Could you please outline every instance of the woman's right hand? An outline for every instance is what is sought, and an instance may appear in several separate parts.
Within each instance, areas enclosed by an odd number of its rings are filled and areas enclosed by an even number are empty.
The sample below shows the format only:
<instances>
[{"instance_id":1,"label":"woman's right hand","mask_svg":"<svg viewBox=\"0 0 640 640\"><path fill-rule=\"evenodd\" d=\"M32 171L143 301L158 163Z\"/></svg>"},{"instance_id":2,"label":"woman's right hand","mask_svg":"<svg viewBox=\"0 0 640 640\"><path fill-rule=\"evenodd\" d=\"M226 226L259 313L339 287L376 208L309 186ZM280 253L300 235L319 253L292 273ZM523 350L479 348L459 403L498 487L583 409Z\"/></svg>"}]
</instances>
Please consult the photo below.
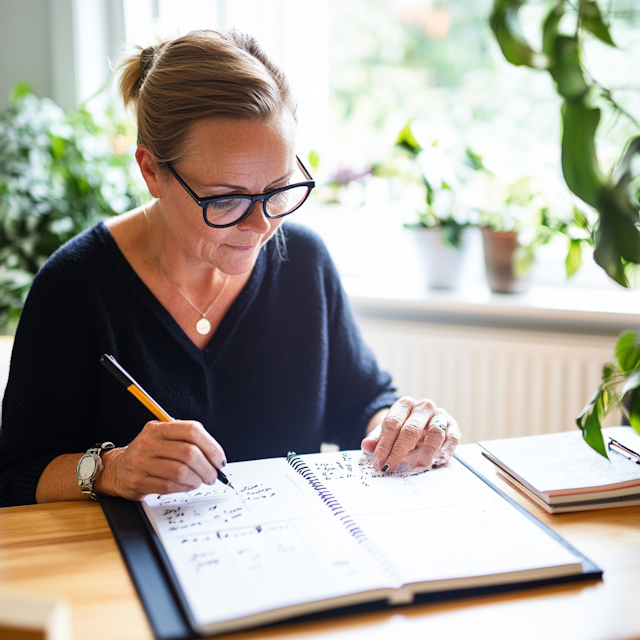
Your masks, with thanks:
<instances>
[{"instance_id":1,"label":"woman's right hand","mask_svg":"<svg viewBox=\"0 0 640 640\"><path fill-rule=\"evenodd\" d=\"M150 493L164 494L192 490L204 483L213 484L217 477L217 470L225 466L227 459L222 448L200 423L195 421L177 420L172 422L150 421L127 447L114 449L103 453L104 468L94 485L96 493L123 497L132 500L140 500Z\"/></svg>"}]
</instances>

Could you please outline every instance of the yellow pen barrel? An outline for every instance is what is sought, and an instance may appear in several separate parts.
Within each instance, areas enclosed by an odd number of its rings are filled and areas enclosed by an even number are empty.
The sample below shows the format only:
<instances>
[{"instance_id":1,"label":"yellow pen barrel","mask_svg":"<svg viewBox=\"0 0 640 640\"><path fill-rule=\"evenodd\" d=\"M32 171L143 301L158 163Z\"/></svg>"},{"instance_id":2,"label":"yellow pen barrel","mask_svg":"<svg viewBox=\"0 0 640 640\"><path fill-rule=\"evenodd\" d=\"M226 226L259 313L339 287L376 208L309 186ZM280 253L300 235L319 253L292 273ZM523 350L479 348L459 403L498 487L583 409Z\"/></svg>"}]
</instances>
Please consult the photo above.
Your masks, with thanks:
<instances>
[{"instance_id":1,"label":"yellow pen barrel","mask_svg":"<svg viewBox=\"0 0 640 640\"><path fill-rule=\"evenodd\" d=\"M174 420L167 414L141 390L136 385L130 385L126 389L133 395L157 417L159 421L170 422Z\"/></svg>"}]
</instances>

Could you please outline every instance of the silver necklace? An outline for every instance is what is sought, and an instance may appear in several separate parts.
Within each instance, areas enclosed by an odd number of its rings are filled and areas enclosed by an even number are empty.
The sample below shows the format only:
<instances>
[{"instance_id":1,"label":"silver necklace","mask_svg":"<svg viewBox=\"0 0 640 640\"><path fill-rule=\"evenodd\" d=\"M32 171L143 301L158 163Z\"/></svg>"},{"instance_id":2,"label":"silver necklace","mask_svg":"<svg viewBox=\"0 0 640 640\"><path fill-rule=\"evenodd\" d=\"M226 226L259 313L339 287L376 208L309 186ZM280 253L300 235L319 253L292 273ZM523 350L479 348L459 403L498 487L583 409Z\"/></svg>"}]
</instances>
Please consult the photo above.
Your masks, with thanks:
<instances>
[{"instance_id":1,"label":"silver necklace","mask_svg":"<svg viewBox=\"0 0 640 640\"><path fill-rule=\"evenodd\" d=\"M153 237L151 229L151 224L145 209L144 213L149 226L150 240L150 245L154 259L158 267L164 276L168 281L180 294L193 309L201 316L195 324L195 329L198 334L204 336L208 335L211 331L211 323L206 317L214 305L221 296L224 291L229 280L229 274L225 274L225 279L220 289L210 304L204 312L200 310L170 277L162 265L157 255L153 241Z\"/></svg>"}]
</instances>

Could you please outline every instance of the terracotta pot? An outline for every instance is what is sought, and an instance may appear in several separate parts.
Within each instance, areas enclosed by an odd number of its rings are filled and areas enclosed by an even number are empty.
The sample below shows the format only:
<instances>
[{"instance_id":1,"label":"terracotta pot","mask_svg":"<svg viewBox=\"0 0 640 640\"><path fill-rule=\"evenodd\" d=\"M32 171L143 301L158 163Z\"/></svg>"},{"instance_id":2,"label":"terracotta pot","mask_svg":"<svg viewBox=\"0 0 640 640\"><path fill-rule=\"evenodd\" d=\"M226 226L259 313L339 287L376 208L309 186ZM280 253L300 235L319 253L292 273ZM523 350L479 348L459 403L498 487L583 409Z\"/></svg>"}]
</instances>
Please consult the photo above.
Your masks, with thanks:
<instances>
[{"instance_id":1,"label":"terracotta pot","mask_svg":"<svg viewBox=\"0 0 640 640\"><path fill-rule=\"evenodd\" d=\"M482 233L487 281L491 290L497 293L520 293L528 289L530 282L530 277L516 274L514 267L514 262L519 245L517 231L497 231L490 228L481 228Z\"/></svg>"},{"instance_id":2,"label":"terracotta pot","mask_svg":"<svg viewBox=\"0 0 640 640\"><path fill-rule=\"evenodd\" d=\"M456 248L446 243L442 229L438 227L428 228L415 226L412 230L418 251L419 258L425 269L426 285L432 289L449 290L457 288L460 284L463 276L469 245L469 229L465 228L462 232L460 248Z\"/></svg>"}]
</instances>

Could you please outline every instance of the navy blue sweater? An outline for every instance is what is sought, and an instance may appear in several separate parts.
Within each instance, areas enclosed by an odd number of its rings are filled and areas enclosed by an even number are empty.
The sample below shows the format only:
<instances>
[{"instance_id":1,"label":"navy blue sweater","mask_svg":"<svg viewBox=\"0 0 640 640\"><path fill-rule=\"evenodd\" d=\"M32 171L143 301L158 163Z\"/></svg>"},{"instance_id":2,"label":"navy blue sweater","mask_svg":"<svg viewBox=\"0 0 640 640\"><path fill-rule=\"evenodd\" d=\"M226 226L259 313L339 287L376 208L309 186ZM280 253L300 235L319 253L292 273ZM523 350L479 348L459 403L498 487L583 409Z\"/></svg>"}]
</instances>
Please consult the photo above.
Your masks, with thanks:
<instances>
[{"instance_id":1,"label":"navy blue sweater","mask_svg":"<svg viewBox=\"0 0 640 640\"><path fill-rule=\"evenodd\" d=\"M223 447L230 461L282 456L291 450L301 453L318 451L321 442L334 442L345 448L358 448L367 423L376 411L395 402L390 376L380 371L370 350L363 344L329 255L319 238L302 226L285 224L289 260L282 262L271 242L261 251L250 278L203 351L195 346L131 268L102 222L65 245L50 258L35 279L23 311L15 339L0 432L0 506L34 503L37 483L44 468L61 453L81 453L98 442L109 440L125 447L153 417L98 361L102 353L110 353L174 417L199 420Z\"/></svg>"}]
</instances>

